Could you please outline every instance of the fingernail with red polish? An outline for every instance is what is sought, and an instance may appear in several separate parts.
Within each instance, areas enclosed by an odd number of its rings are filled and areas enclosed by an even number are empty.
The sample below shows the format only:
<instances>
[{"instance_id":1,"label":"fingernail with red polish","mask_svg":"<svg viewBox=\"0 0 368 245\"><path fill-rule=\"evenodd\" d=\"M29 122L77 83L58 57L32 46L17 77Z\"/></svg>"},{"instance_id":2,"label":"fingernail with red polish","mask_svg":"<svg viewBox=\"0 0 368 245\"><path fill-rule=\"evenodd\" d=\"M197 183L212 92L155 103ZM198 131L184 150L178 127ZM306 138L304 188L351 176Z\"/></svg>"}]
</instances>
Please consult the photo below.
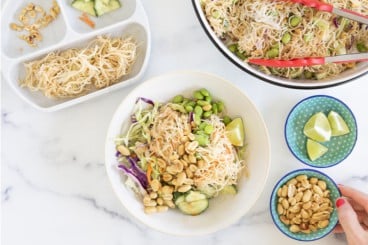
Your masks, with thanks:
<instances>
[{"instance_id":1,"label":"fingernail with red polish","mask_svg":"<svg viewBox=\"0 0 368 245\"><path fill-rule=\"evenodd\" d=\"M344 204L345 202L346 201L342 198L338 198L340 199L337 199L336 203L336 207L338 208Z\"/></svg>"}]
</instances>

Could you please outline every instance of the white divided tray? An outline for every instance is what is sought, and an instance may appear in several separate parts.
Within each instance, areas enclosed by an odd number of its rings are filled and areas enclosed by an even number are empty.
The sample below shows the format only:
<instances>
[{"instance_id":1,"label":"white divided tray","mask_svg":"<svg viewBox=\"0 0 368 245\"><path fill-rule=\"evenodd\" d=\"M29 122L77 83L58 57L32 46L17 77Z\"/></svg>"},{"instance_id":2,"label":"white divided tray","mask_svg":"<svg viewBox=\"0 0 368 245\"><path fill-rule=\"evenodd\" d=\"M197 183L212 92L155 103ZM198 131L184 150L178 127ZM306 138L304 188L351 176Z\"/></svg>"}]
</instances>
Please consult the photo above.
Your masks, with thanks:
<instances>
[{"instance_id":1,"label":"white divided tray","mask_svg":"<svg viewBox=\"0 0 368 245\"><path fill-rule=\"evenodd\" d=\"M22 0L12 1L8 0L5 4L1 15L1 38L2 72L4 77L17 94L27 102L38 109L45 111L55 111L90 99L120 88L126 87L138 81L142 76L147 66L151 48L151 36L149 28L148 20L140 0L120 0L121 8L99 17L89 17L94 21L96 25L93 29L79 19L82 13L71 6L72 0L57 0L61 10L60 15L46 27L41 29L43 40L39 42L37 47L31 47L24 41L19 38L20 32L12 31L9 26L12 22L18 23L18 17L22 8L31 2L41 6L48 12L52 4L52 0ZM45 96L40 92L33 92L26 88L21 88L18 81L25 76L25 72L24 63L46 56L49 52L65 50L71 48L78 48L85 47L88 43L100 35L104 35L124 37L132 36L138 42L137 59L128 75L123 77L120 82L108 87L99 90L93 91L86 95L77 98L59 99L51 99Z\"/></svg>"}]
</instances>

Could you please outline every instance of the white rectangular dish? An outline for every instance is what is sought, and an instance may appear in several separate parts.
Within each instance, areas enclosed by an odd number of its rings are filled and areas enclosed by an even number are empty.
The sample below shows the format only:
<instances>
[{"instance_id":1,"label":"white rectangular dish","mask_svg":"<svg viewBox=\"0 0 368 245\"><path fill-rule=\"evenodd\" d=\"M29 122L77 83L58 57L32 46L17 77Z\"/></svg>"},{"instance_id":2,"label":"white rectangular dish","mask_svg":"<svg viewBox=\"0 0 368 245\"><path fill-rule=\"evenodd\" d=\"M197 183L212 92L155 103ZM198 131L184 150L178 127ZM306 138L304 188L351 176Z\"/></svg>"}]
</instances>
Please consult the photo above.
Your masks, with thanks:
<instances>
[{"instance_id":1,"label":"white rectangular dish","mask_svg":"<svg viewBox=\"0 0 368 245\"><path fill-rule=\"evenodd\" d=\"M2 70L3 75L14 91L23 99L31 105L36 108L43 111L54 111L77 104L118 89L126 87L138 81L142 76L146 69L150 54L151 46L151 36L147 17L140 0L120 0L121 8L97 18L91 17L96 25L93 29L79 19L82 13L71 6L72 0L65 1L57 0L61 10L60 15L46 27L40 30L43 36L43 40L39 42L38 47L31 47L24 41L18 38L19 33L11 30L9 26L11 22L16 22L21 11L28 3L32 2L43 7L46 11L51 7L52 1L48 0L39 0L37 1L25 0L19 1L7 1L3 9L1 18L2 42L1 48ZM113 37L133 37L138 44L137 51L137 58L129 74L125 76L118 82L108 87L98 90L93 91L80 97L64 99L50 99L40 92L33 92L28 89L19 86L19 80L25 76L25 70L24 63L35 60L55 51L61 51L72 48L80 48L84 47L92 40L101 35L107 35Z\"/></svg>"}]
</instances>

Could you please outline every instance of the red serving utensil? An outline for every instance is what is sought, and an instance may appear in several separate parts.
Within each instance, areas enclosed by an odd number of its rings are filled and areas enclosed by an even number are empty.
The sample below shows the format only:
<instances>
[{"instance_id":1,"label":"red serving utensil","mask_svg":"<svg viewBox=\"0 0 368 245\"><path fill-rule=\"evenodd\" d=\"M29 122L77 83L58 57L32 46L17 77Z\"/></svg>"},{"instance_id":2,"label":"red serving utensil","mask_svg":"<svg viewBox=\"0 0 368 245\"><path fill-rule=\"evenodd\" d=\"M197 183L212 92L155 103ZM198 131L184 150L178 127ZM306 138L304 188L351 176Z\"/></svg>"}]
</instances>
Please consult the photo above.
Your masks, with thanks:
<instances>
[{"instance_id":1,"label":"red serving utensil","mask_svg":"<svg viewBox=\"0 0 368 245\"><path fill-rule=\"evenodd\" d=\"M341 63L358 62L368 61L368 53L357 53L355 54L339 55L335 56L325 57L315 57L301 58L297 58L289 60L267 59L249 59L248 62L253 64L270 67L300 67L318 65L322 65L328 63Z\"/></svg>"},{"instance_id":2,"label":"red serving utensil","mask_svg":"<svg viewBox=\"0 0 368 245\"><path fill-rule=\"evenodd\" d=\"M333 5L326 3L321 2L317 0L291 0L292 2L297 3L317 9L321 11L329 12L349 19L368 25L368 16L363 15L359 13L347 9L343 9L335 8Z\"/></svg>"}]
</instances>

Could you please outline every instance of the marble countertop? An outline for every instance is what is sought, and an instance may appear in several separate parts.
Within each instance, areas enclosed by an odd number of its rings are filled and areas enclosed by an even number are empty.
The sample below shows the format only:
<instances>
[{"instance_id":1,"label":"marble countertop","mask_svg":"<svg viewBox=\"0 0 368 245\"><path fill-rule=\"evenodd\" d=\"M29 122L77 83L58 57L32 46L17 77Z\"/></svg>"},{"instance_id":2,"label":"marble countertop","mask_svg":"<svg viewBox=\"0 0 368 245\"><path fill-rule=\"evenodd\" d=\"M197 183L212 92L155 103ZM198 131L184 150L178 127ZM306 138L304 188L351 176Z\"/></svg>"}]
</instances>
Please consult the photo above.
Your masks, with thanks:
<instances>
[{"instance_id":1,"label":"marble countertop","mask_svg":"<svg viewBox=\"0 0 368 245\"><path fill-rule=\"evenodd\" d=\"M262 196L248 214L228 228L207 236L186 238L167 235L150 229L129 215L113 193L104 166L104 148L105 136L109 122L117 106L132 87L114 92L85 103L53 113L45 113L36 110L18 98L5 81L2 82L1 99L2 116L1 179L1 244L6 245L33 244L73 245L88 244L151 244L170 245L174 243L178 245L191 244L299 244L285 236L274 226L268 208L269 197L274 185L279 178L291 170L305 167L289 152L283 136L284 122L290 109L300 100L311 95L324 94L335 96L348 104L356 116L359 134L358 141L351 155L337 166L322 170L338 182L357 187L366 192L368 191L368 130L367 93L368 89L367 76L338 87L318 90L295 90L278 87L261 81L243 72L226 59L214 46L204 32L197 19L190 1L154 0L156 1L142 1L150 21L152 36L152 53L148 68L142 80L167 72L178 70L198 70L213 73L231 81L250 97L263 115L270 134L272 159L269 178ZM331 234L326 237L310 244L346 244L344 236Z\"/></svg>"}]
</instances>

